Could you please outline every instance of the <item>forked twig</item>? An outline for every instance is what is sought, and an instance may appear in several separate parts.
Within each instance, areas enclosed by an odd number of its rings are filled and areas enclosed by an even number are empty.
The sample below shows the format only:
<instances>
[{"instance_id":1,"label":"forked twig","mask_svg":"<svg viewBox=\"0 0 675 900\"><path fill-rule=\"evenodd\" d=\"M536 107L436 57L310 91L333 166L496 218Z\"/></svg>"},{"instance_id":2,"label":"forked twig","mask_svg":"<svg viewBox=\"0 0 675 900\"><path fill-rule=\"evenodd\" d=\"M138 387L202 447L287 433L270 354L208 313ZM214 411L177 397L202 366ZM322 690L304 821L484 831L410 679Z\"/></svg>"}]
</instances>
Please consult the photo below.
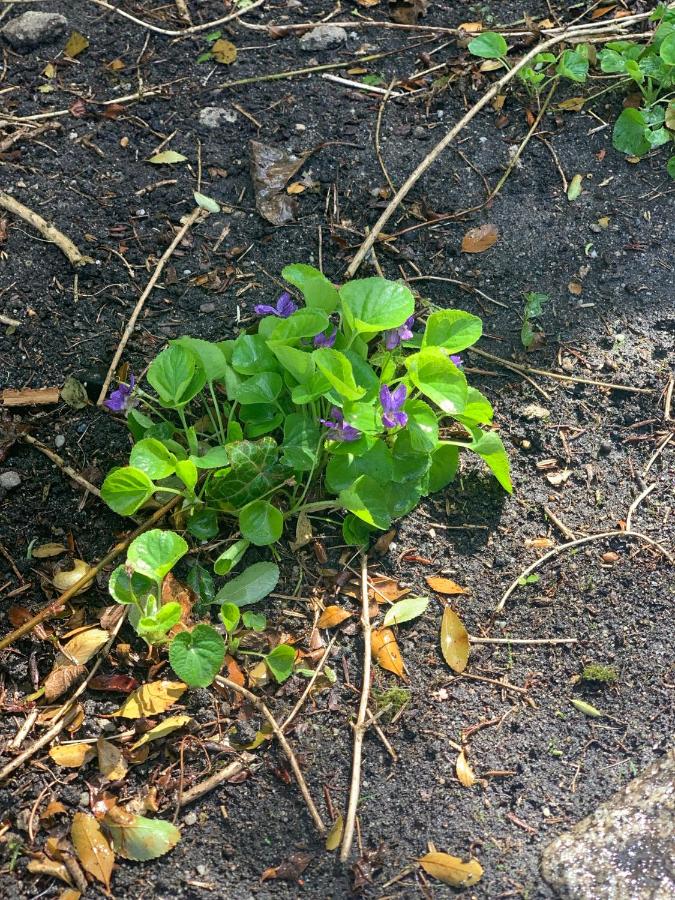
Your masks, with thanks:
<instances>
[{"instance_id":1,"label":"forked twig","mask_svg":"<svg viewBox=\"0 0 675 900\"><path fill-rule=\"evenodd\" d=\"M68 259L71 264L76 267L82 266L91 261L89 257L82 254L72 240L35 212L5 192L0 191L0 206L32 225L46 240L56 245Z\"/></svg>"},{"instance_id":2,"label":"forked twig","mask_svg":"<svg viewBox=\"0 0 675 900\"><path fill-rule=\"evenodd\" d=\"M93 581L97 574L124 552L133 540L156 523L182 499L177 495L161 507L147 520L139 526L125 538L116 544L110 552L67 590L40 610L37 614L0 640L0 650L4 649L33 630L39 624L59 612L67 601L73 597L79 590Z\"/></svg>"},{"instance_id":3,"label":"forked twig","mask_svg":"<svg viewBox=\"0 0 675 900\"><path fill-rule=\"evenodd\" d=\"M362 627L364 650L361 695L354 732L352 767L349 797L340 854L340 859L344 864L348 859L352 846L360 789L362 748L366 730L370 692L372 651L371 646L371 627L369 609L367 555L363 554L361 562L361 579L362 601L361 623Z\"/></svg>"},{"instance_id":4,"label":"forked twig","mask_svg":"<svg viewBox=\"0 0 675 900\"><path fill-rule=\"evenodd\" d=\"M154 271L133 310L109 368L96 405L101 405L105 399L109 385L129 339L133 331L138 317L147 299L155 285L167 262L192 226L201 216L205 211L200 207L196 207L188 216L171 243L158 262Z\"/></svg>"},{"instance_id":5,"label":"forked twig","mask_svg":"<svg viewBox=\"0 0 675 900\"><path fill-rule=\"evenodd\" d=\"M68 476L86 490L99 498L101 495L100 490L81 475L74 469L59 455L31 435L25 433L20 436L25 442L33 446L42 453L63 471Z\"/></svg>"},{"instance_id":6,"label":"forked twig","mask_svg":"<svg viewBox=\"0 0 675 900\"><path fill-rule=\"evenodd\" d=\"M137 25L155 33L171 37L181 37L209 30L233 20L263 4L264 0L257 0L249 5L244 5L233 13L212 21L180 29L165 29L144 21L121 9L110 4L104 0L91 0L91 2L123 17Z\"/></svg>"},{"instance_id":7,"label":"forked twig","mask_svg":"<svg viewBox=\"0 0 675 900\"><path fill-rule=\"evenodd\" d=\"M292 768L299 787L315 825L320 834L325 834L327 829L314 803L295 755L275 718L263 701L254 694L235 682L222 676L216 676L215 682L236 692L253 704L266 719L270 725Z\"/></svg>"}]
</instances>

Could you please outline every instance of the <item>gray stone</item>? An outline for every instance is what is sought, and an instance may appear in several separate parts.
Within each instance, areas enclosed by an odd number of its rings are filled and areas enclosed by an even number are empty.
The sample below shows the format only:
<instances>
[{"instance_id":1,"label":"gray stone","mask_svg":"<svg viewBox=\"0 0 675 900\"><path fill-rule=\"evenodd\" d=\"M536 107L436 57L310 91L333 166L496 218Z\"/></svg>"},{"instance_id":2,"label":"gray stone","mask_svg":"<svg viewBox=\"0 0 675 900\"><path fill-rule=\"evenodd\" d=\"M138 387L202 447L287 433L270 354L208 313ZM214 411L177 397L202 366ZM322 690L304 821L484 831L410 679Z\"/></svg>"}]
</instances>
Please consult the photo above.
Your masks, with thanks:
<instances>
[{"instance_id":1,"label":"gray stone","mask_svg":"<svg viewBox=\"0 0 675 900\"><path fill-rule=\"evenodd\" d=\"M236 112L232 109L224 107L204 107L199 114L199 123L204 126L213 129L219 128L236 122L238 117Z\"/></svg>"},{"instance_id":2,"label":"gray stone","mask_svg":"<svg viewBox=\"0 0 675 900\"><path fill-rule=\"evenodd\" d=\"M301 36L299 40L299 44L302 50L309 52L320 50L325 50L335 48L345 43L347 39L347 33L343 27L328 24L318 26Z\"/></svg>"},{"instance_id":3,"label":"gray stone","mask_svg":"<svg viewBox=\"0 0 675 900\"><path fill-rule=\"evenodd\" d=\"M0 474L0 488L1 488L7 491L11 490L17 487L21 484L21 477L17 472L9 470Z\"/></svg>"},{"instance_id":4,"label":"gray stone","mask_svg":"<svg viewBox=\"0 0 675 900\"><path fill-rule=\"evenodd\" d=\"M571 830L555 839L544 851L541 864L542 875L558 896L572 900L670 900L675 897L675 750L671 750L667 755L647 768L643 773Z\"/></svg>"},{"instance_id":5,"label":"gray stone","mask_svg":"<svg viewBox=\"0 0 675 900\"><path fill-rule=\"evenodd\" d=\"M188 812L184 817L183 821L186 826L192 826L196 824L198 820L197 814L194 812Z\"/></svg>"},{"instance_id":6,"label":"gray stone","mask_svg":"<svg viewBox=\"0 0 675 900\"><path fill-rule=\"evenodd\" d=\"M10 21L2 30L2 34L14 49L21 52L27 52L42 45L52 43L64 35L68 24L66 17L60 14L36 11L28 11Z\"/></svg>"}]
</instances>

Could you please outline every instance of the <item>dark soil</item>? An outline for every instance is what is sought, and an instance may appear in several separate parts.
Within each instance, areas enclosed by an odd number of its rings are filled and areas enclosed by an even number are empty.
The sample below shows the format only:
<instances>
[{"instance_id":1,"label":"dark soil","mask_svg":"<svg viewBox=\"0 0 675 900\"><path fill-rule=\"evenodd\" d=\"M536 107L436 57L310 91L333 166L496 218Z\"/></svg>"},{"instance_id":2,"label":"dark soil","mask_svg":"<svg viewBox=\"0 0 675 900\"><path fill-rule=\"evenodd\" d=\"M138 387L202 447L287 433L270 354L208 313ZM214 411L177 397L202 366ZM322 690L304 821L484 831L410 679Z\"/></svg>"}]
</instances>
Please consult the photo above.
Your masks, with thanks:
<instances>
[{"instance_id":1,"label":"dark soil","mask_svg":"<svg viewBox=\"0 0 675 900\"><path fill-rule=\"evenodd\" d=\"M663 391L675 359L673 280L675 195L662 151L632 165L611 148L611 126L622 99L609 93L587 113L547 113L540 128L567 177L585 175L581 197L569 203L549 147L534 137L495 202L477 212L404 234L377 254L388 277L431 275L463 280L506 306L498 306L445 281L411 281L422 297L484 316L483 349L503 357L525 357L519 340L523 291L545 291L545 345L524 360L539 367L651 389L640 395L536 377L547 398L519 376L473 356L466 362L494 373L471 378L491 399L513 465L515 494L507 498L486 472L467 463L453 488L425 503L403 522L381 569L425 593L424 575L444 573L471 590L452 604L474 636L578 639L572 645L473 645L468 674L509 681L526 693L451 674L437 647L441 607L435 600L424 618L398 630L409 675L410 702L394 726L382 725L400 758L394 766L374 733L366 737L360 820L367 897L451 896L454 890L410 874L386 886L433 843L439 850L478 857L486 875L467 895L478 898L553 896L537 872L542 846L589 812L666 749L674 729L672 576L662 556L639 542L620 538L590 543L543 566L540 582L519 588L496 620L492 610L512 580L544 551L528 543L539 537L566 540L544 515L546 506L577 536L616 530L642 488L657 483L634 515L633 527L673 549L674 442L666 447L645 478L641 472L672 424L664 421ZM0 186L61 228L95 261L76 278L65 257L20 220L10 218L1 251L0 312L22 323L0 337L0 387L61 385L68 374L88 383L94 400L137 296L193 200L200 146L203 190L227 209L194 228L148 301L124 358L139 373L168 339L185 333L217 340L234 334L257 303L275 299L280 269L289 262L321 262L327 275L338 282L352 253L381 211L386 184L372 145L380 97L313 76L221 88L221 82L345 59L344 78L362 50L393 54L364 66L387 82L451 59L456 77L445 90L389 100L382 120L383 157L397 186L493 77L473 74L454 40L374 27L350 32L347 48L304 54L292 34L276 40L236 24L224 31L240 51L232 67L195 62L207 45L203 34L175 43L84 1L49 3L91 42L75 63L59 59L53 93L38 92L60 44L19 56L6 50L0 97L7 116L28 116L85 101L85 108L53 118L62 128L19 143L0 157ZM260 766L245 782L221 787L192 808L176 850L152 864L119 862L113 883L114 897L346 897L354 877L324 851L277 747L258 751ZM73 536L79 557L100 559L128 524L79 489L36 450L17 442L0 469L19 472L22 484L0 499L3 547L30 589L9 597L22 584L4 556L0 558L0 607L4 634L12 602L37 610L49 598L40 585L46 562L27 558L28 546ZM386 230L389 235L433 216L481 205L527 130L528 98L515 89L500 112L483 111L418 185ZM351 758L351 729L362 656L357 628L339 635L331 661L338 683L303 711L291 739L325 817L324 791L344 811ZM0 787L3 897L58 896L61 885L26 872L26 854L11 862L13 846L39 850L47 835L43 826L31 846L26 829L30 809L43 790L74 810L97 774L57 768L44 753ZM62 405L12 414L50 447L63 434L62 456L96 483L124 458L130 443L123 423L92 405L79 412ZM299 218L290 226L272 227L256 212L249 171L251 138L299 153L316 150L299 174L312 186L299 196ZM50 645L25 639L0 656L4 685L0 751L25 718L14 709L31 692L29 655L44 678L54 658ZM424 23L454 25L470 20L511 22L523 14L520 4L433 4ZM167 743L122 785L122 800L171 768L164 816L172 816L178 744ZM305 598L321 584L315 554L282 550L285 582L291 591L303 566ZM296 8L256 9L244 18L251 23L313 21L329 13L329 5L310 2ZM197 722L230 724L223 698L197 690L184 703ZM492 249L477 257L460 253L462 234L483 222L497 225L502 236ZM300 851L313 854L301 882L259 881L262 872ZM95 734L119 698L91 692L79 736ZM466 789L455 779L456 743L465 735L478 784ZM594 689L576 678L590 662L616 667L617 685ZM145 161L168 136L190 165L154 168ZM240 107L235 123L213 130L198 124L202 107ZM162 90L107 117L99 102L134 93L141 85ZM310 607L299 602L283 624L303 642L311 630ZM186 787L207 774L207 758L195 742L186 752ZM292 706L305 683L297 677L268 699L279 715ZM222 3L188 3L198 22L223 15ZM571 474L555 487L537 464L549 458ZM181 27L169 2L151 19L164 27ZM328 566L338 566L340 540L327 525ZM521 410L533 402L551 411L547 420L528 421ZM570 704L577 697L601 709L605 718L589 718ZM86 599L95 609L106 604L105 579ZM396 679L378 668L373 687L386 691ZM127 3L125 8L150 21L152 4ZM531 3L529 15L548 15L546 3ZM288 602L271 605L277 625ZM117 74L106 65L119 57L126 67ZM363 11L387 21L384 7ZM166 178L176 183L138 193Z\"/></svg>"}]
</instances>

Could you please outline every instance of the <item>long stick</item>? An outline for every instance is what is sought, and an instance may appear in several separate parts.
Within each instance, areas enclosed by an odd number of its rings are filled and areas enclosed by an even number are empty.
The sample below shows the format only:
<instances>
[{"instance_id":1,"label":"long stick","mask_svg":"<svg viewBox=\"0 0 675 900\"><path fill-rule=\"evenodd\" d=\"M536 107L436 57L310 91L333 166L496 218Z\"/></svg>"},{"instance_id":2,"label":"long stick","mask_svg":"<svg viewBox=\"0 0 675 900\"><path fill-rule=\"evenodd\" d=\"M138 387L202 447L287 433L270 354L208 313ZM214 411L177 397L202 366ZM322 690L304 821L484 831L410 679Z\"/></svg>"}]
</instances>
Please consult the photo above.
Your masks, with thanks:
<instances>
[{"instance_id":1,"label":"long stick","mask_svg":"<svg viewBox=\"0 0 675 900\"><path fill-rule=\"evenodd\" d=\"M239 694L256 707L268 721L292 768L299 787L315 825L320 834L325 834L327 829L314 803L295 755L276 720L264 702L254 694L230 679L217 675L215 682L232 690Z\"/></svg>"},{"instance_id":2,"label":"long stick","mask_svg":"<svg viewBox=\"0 0 675 900\"><path fill-rule=\"evenodd\" d=\"M246 13L260 6L265 0L257 0L249 5L219 19L185 28L179 29L165 29L139 19L127 12L108 3L104 0L90 0L97 5L126 18L135 24L155 33L171 37L181 37L212 29L233 20Z\"/></svg>"},{"instance_id":3,"label":"long stick","mask_svg":"<svg viewBox=\"0 0 675 900\"><path fill-rule=\"evenodd\" d=\"M360 790L362 749L364 736L367 729L366 721L370 696L371 666L371 627L369 609L367 557L364 553L361 563L362 611L361 620L363 636L364 652L361 694L356 723L354 727L354 739L351 781L348 807L345 822L340 855L341 862L346 862L351 850Z\"/></svg>"},{"instance_id":4,"label":"long stick","mask_svg":"<svg viewBox=\"0 0 675 900\"><path fill-rule=\"evenodd\" d=\"M25 750L6 765L0 773L0 781L4 780L5 778L17 769L43 747L49 744L73 719L77 712L77 707L73 705L63 717L38 739Z\"/></svg>"},{"instance_id":5,"label":"long stick","mask_svg":"<svg viewBox=\"0 0 675 900\"><path fill-rule=\"evenodd\" d=\"M675 559L663 546L653 539L641 533L632 531L613 531L604 532L588 536L560 545L523 570L511 584L495 608L494 613L501 612L510 596L520 584L522 580L550 559L558 555L563 551L597 540L613 537L620 537L641 540L658 549L671 564L675 565Z\"/></svg>"},{"instance_id":6,"label":"long stick","mask_svg":"<svg viewBox=\"0 0 675 900\"><path fill-rule=\"evenodd\" d=\"M29 223L49 241L55 244L64 254L75 268L92 261L81 253L73 241L39 215L11 196L0 190L0 206Z\"/></svg>"},{"instance_id":7,"label":"long stick","mask_svg":"<svg viewBox=\"0 0 675 900\"><path fill-rule=\"evenodd\" d=\"M571 36L607 30L607 23L569 28L536 45L516 63L499 79L489 89L446 134L417 166L400 187L364 240L345 273L345 278L352 278L377 240L387 222L405 197L421 177L425 173L457 135L515 76L524 67L538 54L562 42ZM646 18L652 13L645 13L630 18L634 20Z\"/></svg>"},{"instance_id":8,"label":"long stick","mask_svg":"<svg viewBox=\"0 0 675 900\"><path fill-rule=\"evenodd\" d=\"M123 540L116 544L110 552L86 574L61 595L42 609L37 614L0 640L0 650L4 649L20 638L29 633L39 624L59 612L65 603L83 587L93 581L97 574L124 552L132 541L138 536L158 522L166 513L176 505L181 498L177 495L161 507L146 521L139 526Z\"/></svg>"},{"instance_id":9,"label":"long stick","mask_svg":"<svg viewBox=\"0 0 675 900\"><path fill-rule=\"evenodd\" d=\"M100 498L101 495L100 490L81 475L74 469L60 456L31 435L26 433L21 436L22 440L35 447L63 471L68 476L89 492Z\"/></svg>"},{"instance_id":10,"label":"long stick","mask_svg":"<svg viewBox=\"0 0 675 900\"><path fill-rule=\"evenodd\" d=\"M99 406L105 400L109 385L129 339L133 331L138 317L147 299L155 285L166 263L192 226L200 217L204 211L200 207L196 207L189 215L169 246L160 259L150 279L138 300L130 317L107 373L97 402Z\"/></svg>"}]
</instances>

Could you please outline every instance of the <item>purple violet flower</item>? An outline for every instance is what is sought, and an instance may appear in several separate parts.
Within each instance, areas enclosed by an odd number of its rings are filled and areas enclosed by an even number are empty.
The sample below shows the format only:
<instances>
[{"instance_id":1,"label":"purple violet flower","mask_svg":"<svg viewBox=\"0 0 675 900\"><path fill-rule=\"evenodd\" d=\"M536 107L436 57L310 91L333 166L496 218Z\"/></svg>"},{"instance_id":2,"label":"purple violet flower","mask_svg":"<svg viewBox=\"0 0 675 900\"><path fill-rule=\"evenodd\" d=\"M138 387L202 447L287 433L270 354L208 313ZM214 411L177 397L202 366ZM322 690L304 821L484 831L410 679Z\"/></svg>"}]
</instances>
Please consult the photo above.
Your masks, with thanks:
<instances>
[{"instance_id":1,"label":"purple violet flower","mask_svg":"<svg viewBox=\"0 0 675 900\"><path fill-rule=\"evenodd\" d=\"M386 428L391 429L399 426L403 427L407 424L408 418L407 414L402 411L407 395L407 387L403 384L399 384L395 390L391 391L387 385L382 385L380 389L380 401L383 409L382 422Z\"/></svg>"},{"instance_id":2,"label":"purple violet flower","mask_svg":"<svg viewBox=\"0 0 675 900\"><path fill-rule=\"evenodd\" d=\"M112 411L120 413L125 412L135 404L131 397L135 384L135 376L131 374L129 380L129 384L120 383L117 389L111 392L109 398L104 401L104 405Z\"/></svg>"},{"instance_id":3,"label":"purple violet flower","mask_svg":"<svg viewBox=\"0 0 675 900\"><path fill-rule=\"evenodd\" d=\"M450 358L454 365L460 368L463 366L463 361L460 355L456 354L452 354L451 353Z\"/></svg>"},{"instance_id":4,"label":"purple violet flower","mask_svg":"<svg viewBox=\"0 0 675 900\"><path fill-rule=\"evenodd\" d=\"M332 418L327 420L320 419L321 424L325 426L328 430L327 437L331 440L348 442L358 440L361 436L361 432L357 429L344 421L343 411L336 407L332 407L330 413Z\"/></svg>"},{"instance_id":5,"label":"purple violet flower","mask_svg":"<svg viewBox=\"0 0 675 900\"><path fill-rule=\"evenodd\" d=\"M412 339L413 335L412 328L414 321L414 316L410 316L403 325L395 329L388 330L384 332L385 342L385 346L387 350L392 350L398 346L402 341Z\"/></svg>"},{"instance_id":6,"label":"purple violet flower","mask_svg":"<svg viewBox=\"0 0 675 900\"><path fill-rule=\"evenodd\" d=\"M273 315L282 318L287 318L299 308L294 302L289 292L284 291L278 298L275 306L267 304L257 304L254 308L256 314L261 315Z\"/></svg>"},{"instance_id":7,"label":"purple violet flower","mask_svg":"<svg viewBox=\"0 0 675 900\"><path fill-rule=\"evenodd\" d=\"M334 328L331 334L326 334L325 332L321 332L314 337L313 343L315 348L332 348L335 343L337 332L337 327Z\"/></svg>"}]
</instances>

